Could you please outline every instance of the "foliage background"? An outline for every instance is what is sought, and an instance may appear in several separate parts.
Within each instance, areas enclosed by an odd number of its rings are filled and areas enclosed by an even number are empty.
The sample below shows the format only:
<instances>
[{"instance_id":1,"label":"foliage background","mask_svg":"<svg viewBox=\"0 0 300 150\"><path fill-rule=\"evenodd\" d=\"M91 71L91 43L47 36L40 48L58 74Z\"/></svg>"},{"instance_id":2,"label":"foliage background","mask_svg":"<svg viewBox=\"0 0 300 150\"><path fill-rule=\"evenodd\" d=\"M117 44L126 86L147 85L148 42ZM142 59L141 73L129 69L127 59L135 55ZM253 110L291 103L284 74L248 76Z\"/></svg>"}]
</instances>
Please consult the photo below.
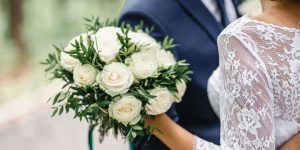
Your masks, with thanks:
<instances>
[{"instance_id":1,"label":"foliage background","mask_svg":"<svg viewBox=\"0 0 300 150\"><path fill-rule=\"evenodd\" d=\"M23 41L24 39L27 64L20 64L17 49L10 35L10 31L9 0L2 0L0 3L0 70L0 104L8 101L14 99L14 98L46 84L45 80L46 78L42 66L38 63L46 58L47 53L53 50L52 44L63 45L67 43L69 39L86 30L85 29L83 17L89 17L93 15L99 15L102 19L111 18L115 18L118 16L125 1L123 0L23 0L21 5L22 11L21 34Z\"/></svg>"},{"instance_id":2,"label":"foliage background","mask_svg":"<svg viewBox=\"0 0 300 150\"><path fill-rule=\"evenodd\" d=\"M58 89L58 83L48 84L44 66L38 64L46 59L48 52L53 52L53 44L59 45L61 44L66 45L70 39L85 30L84 21L83 17L100 16L102 19L118 17L125 0L0 0L0 149L11 150L23 149L24 150L66 150L70 149L75 150L81 150L88 149L87 140L87 133L88 125L78 120L74 120L72 114L51 118L51 107L49 103L46 103L47 99L55 93L55 89ZM11 2L16 2L20 4L20 12L21 16L20 23L20 34L24 44L24 49L19 49L12 34L13 27L11 21L12 16L10 12L18 9L11 9ZM94 133L94 143L95 149L113 149L126 150L130 147L121 140L117 141L110 135L103 144L98 144L98 136L96 130ZM22 57L25 59L25 63L19 59Z\"/></svg>"}]
</instances>

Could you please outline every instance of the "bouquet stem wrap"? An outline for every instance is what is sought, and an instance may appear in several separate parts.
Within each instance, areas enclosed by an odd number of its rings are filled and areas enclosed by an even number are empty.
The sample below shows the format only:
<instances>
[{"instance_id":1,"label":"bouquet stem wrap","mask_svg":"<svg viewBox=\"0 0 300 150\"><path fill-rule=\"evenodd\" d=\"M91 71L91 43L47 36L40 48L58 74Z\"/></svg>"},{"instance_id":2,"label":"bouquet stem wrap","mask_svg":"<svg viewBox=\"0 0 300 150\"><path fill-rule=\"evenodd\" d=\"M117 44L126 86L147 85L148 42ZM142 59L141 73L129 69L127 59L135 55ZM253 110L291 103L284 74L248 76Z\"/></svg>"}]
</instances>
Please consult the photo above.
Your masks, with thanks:
<instances>
[{"instance_id":1,"label":"bouquet stem wrap","mask_svg":"<svg viewBox=\"0 0 300 150\"><path fill-rule=\"evenodd\" d=\"M93 135L94 127L93 126L89 126L88 135L88 140L89 150L94 150L93 143Z\"/></svg>"}]
</instances>

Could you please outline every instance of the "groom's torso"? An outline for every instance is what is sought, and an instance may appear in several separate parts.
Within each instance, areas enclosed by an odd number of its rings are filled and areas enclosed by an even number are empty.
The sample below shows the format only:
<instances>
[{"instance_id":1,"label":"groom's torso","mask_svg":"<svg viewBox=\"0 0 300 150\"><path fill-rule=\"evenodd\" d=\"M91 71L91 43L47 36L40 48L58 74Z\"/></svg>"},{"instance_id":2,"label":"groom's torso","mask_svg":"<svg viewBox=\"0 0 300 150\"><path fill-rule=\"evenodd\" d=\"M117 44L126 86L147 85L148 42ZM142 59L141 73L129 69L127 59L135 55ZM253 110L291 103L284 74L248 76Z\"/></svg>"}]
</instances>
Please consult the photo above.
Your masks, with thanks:
<instances>
[{"instance_id":1,"label":"groom's torso","mask_svg":"<svg viewBox=\"0 0 300 150\"><path fill-rule=\"evenodd\" d=\"M179 118L179 123L184 127L201 137L207 136L206 140L211 138L219 138L219 121L212 109L209 103L206 90L207 81L212 72L218 65L217 37L224 27L219 23L200 0L128 0L121 17L122 20L135 25L140 20L144 20L146 25L149 24L153 24L156 29L152 35L154 37L158 40L162 40L162 37L166 35L174 38L175 42L178 46L173 51L176 56L179 60L184 59L188 61L191 65L190 68L195 72L192 76L192 81L188 84L188 88L182 102L176 105ZM198 128L215 128L207 135L200 135L206 131L198 132Z\"/></svg>"}]
</instances>

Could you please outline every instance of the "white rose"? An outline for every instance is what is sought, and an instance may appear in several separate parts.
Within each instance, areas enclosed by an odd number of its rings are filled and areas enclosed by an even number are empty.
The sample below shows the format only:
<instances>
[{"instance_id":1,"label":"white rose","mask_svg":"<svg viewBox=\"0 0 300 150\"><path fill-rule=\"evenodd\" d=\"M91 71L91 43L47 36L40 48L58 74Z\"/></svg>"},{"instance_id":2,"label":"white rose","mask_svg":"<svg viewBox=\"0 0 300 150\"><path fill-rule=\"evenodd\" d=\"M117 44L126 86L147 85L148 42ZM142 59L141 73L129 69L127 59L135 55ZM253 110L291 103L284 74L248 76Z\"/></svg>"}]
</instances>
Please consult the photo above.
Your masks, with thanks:
<instances>
[{"instance_id":1,"label":"white rose","mask_svg":"<svg viewBox=\"0 0 300 150\"><path fill-rule=\"evenodd\" d=\"M168 51L161 49L162 50L157 50L156 53L156 57L158 64L159 67L165 69L170 68L168 67L172 66L176 64L176 61L173 54L169 51Z\"/></svg>"},{"instance_id":2,"label":"white rose","mask_svg":"<svg viewBox=\"0 0 300 150\"><path fill-rule=\"evenodd\" d=\"M134 77L130 69L125 65L122 63L114 62L110 64L105 66L104 66L103 70L97 75L97 79L96 79L102 89L105 90L106 93L112 96L123 94L127 93L129 89L133 82L134 78Z\"/></svg>"},{"instance_id":3,"label":"white rose","mask_svg":"<svg viewBox=\"0 0 300 150\"><path fill-rule=\"evenodd\" d=\"M116 57L122 45L121 44L119 40L118 41L117 33L122 34L121 29L116 27L103 27L105 28L100 28L96 34L91 37L91 38L94 42L94 48L97 50L100 60L108 64L115 60Z\"/></svg>"},{"instance_id":4,"label":"white rose","mask_svg":"<svg viewBox=\"0 0 300 150\"><path fill-rule=\"evenodd\" d=\"M161 47L159 43L152 37L146 33L145 33L141 31L137 32L129 32L128 37L129 35L130 40L134 45L135 46L140 50L154 50L161 49Z\"/></svg>"},{"instance_id":5,"label":"white rose","mask_svg":"<svg viewBox=\"0 0 300 150\"><path fill-rule=\"evenodd\" d=\"M141 118L140 112L141 110L142 105L141 101L136 98L136 97L129 95L123 95L121 99L116 102L111 102L108 109L109 113L110 116L119 122L123 123L125 125L129 124L132 125L138 123Z\"/></svg>"},{"instance_id":6,"label":"white rose","mask_svg":"<svg viewBox=\"0 0 300 150\"><path fill-rule=\"evenodd\" d=\"M73 71L73 70L76 65L80 64L80 61L77 59L64 52L61 52L60 59L60 65L65 69L69 71ZM76 39L79 43L80 40L80 37L82 37L83 42L84 46L88 47L88 33L84 33L84 34L79 35L74 38L71 40L70 41L68 45L64 48L64 51L68 52L77 49L72 45L76 45L75 44Z\"/></svg>"},{"instance_id":7,"label":"white rose","mask_svg":"<svg viewBox=\"0 0 300 150\"><path fill-rule=\"evenodd\" d=\"M127 59L126 62L127 63L128 63L130 68L137 79L145 79L149 77L154 75L157 72L158 66L155 56L154 56L155 54L150 51L142 51L132 54L131 58Z\"/></svg>"},{"instance_id":8,"label":"white rose","mask_svg":"<svg viewBox=\"0 0 300 150\"><path fill-rule=\"evenodd\" d=\"M92 65L86 64L82 65L76 65L73 72L73 77L75 84L80 85L78 86L92 85L94 83L98 72L96 68L95 69Z\"/></svg>"},{"instance_id":9,"label":"white rose","mask_svg":"<svg viewBox=\"0 0 300 150\"><path fill-rule=\"evenodd\" d=\"M238 10L241 14L245 15L256 16L262 13L262 6L260 0L247 0L243 2L238 6Z\"/></svg>"},{"instance_id":10,"label":"white rose","mask_svg":"<svg viewBox=\"0 0 300 150\"><path fill-rule=\"evenodd\" d=\"M79 64L80 64L80 61L77 59L73 57L72 57L68 54L64 52L61 52L60 59L60 65L65 69L69 71L73 71L74 67Z\"/></svg>"},{"instance_id":11,"label":"white rose","mask_svg":"<svg viewBox=\"0 0 300 150\"><path fill-rule=\"evenodd\" d=\"M176 87L178 92L175 94L175 98L174 101L178 103L181 102L182 98L184 95L187 87L186 83L182 80L176 83Z\"/></svg>"},{"instance_id":12,"label":"white rose","mask_svg":"<svg viewBox=\"0 0 300 150\"><path fill-rule=\"evenodd\" d=\"M147 114L152 115L156 115L164 113L169 109L174 101L174 97L172 93L165 88L158 88L151 90L149 93L154 96L156 96L155 98L151 99L149 99L149 103L145 106L147 113Z\"/></svg>"}]
</instances>

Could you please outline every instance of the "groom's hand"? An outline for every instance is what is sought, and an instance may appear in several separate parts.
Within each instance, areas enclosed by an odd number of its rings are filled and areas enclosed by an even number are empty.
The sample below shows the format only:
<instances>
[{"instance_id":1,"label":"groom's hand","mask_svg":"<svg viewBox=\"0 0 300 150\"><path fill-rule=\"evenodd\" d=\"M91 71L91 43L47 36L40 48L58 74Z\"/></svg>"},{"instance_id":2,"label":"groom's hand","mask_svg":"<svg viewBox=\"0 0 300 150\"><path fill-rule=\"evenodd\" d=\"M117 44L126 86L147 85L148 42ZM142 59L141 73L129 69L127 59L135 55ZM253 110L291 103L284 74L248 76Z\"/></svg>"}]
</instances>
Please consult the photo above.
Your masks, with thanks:
<instances>
[{"instance_id":1,"label":"groom's hand","mask_svg":"<svg viewBox=\"0 0 300 150\"><path fill-rule=\"evenodd\" d=\"M284 144L280 147L280 150L300 150L300 133L298 133L290 139Z\"/></svg>"}]
</instances>

